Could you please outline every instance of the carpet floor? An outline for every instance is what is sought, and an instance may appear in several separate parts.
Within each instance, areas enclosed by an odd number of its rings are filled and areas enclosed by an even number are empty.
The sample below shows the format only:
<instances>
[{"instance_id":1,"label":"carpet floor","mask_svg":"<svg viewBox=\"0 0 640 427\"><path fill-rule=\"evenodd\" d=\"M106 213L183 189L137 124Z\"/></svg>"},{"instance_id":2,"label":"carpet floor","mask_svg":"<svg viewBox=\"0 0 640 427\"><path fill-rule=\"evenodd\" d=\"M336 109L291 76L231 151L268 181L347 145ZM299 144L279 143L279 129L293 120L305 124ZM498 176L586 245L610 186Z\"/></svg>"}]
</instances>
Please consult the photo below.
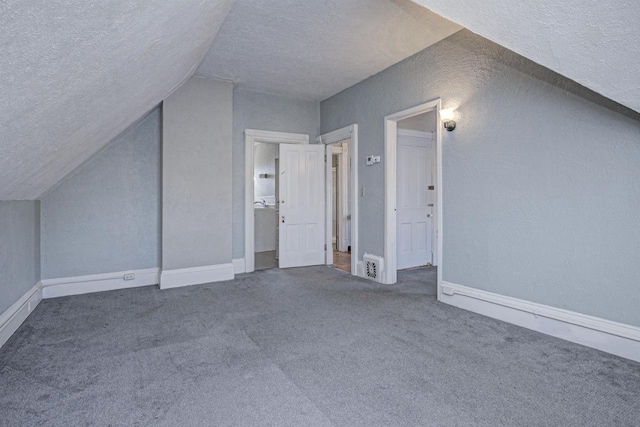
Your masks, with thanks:
<instances>
[{"instance_id":1,"label":"carpet floor","mask_svg":"<svg viewBox=\"0 0 640 427\"><path fill-rule=\"evenodd\" d=\"M0 351L0 425L5 426L147 426L514 426L638 426L640 422L640 364L439 303L435 300L435 268L401 271L397 286L378 285L326 266L283 270L275 269L237 276L234 281L160 291L156 286L44 300Z\"/></svg>"}]
</instances>

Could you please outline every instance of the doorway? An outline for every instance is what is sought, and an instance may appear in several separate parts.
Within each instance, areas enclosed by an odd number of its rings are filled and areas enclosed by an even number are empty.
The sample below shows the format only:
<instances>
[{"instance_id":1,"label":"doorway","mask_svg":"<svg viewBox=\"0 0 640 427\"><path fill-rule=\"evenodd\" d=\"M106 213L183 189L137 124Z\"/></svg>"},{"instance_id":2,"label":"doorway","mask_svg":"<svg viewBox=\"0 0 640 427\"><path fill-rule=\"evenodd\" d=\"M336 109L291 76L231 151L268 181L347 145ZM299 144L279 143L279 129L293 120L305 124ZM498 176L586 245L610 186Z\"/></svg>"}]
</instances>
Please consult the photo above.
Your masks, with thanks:
<instances>
[{"instance_id":1,"label":"doorway","mask_svg":"<svg viewBox=\"0 0 640 427\"><path fill-rule=\"evenodd\" d=\"M397 270L438 265L436 259L434 210L435 204L435 181L434 177L435 165L435 150L434 136L436 129L436 114L434 109L426 113L420 114L397 122L397 229Z\"/></svg>"},{"instance_id":2,"label":"doorway","mask_svg":"<svg viewBox=\"0 0 640 427\"><path fill-rule=\"evenodd\" d=\"M350 208L350 203L351 195L349 190L350 162L349 148L350 140L344 140L330 145L331 151L331 158L326 161L331 161L331 190L332 194L331 201L332 222L331 227L332 231L331 248L333 252L333 266L339 269L351 273L351 257L350 224L351 217Z\"/></svg>"},{"instance_id":3,"label":"doorway","mask_svg":"<svg viewBox=\"0 0 640 427\"><path fill-rule=\"evenodd\" d=\"M326 247L326 263L357 276L358 246L358 167L357 163L358 143L358 125L354 124L323 135L318 137L318 143L325 145L325 163L326 213L325 217L326 225L325 243Z\"/></svg>"},{"instance_id":4,"label":"doorway","mask_svg":"<svg viewBox=\"0 0 640 427\"><path fill-rule=\"evenodd\" d=\"M384 233L384 258L386 266L383 272L383 282L387 284L396 283L398 269L426 266L430 264L437 267L437 292L440 299L442 273L442 135L440 123L441 100L437 99L388 116L384 118L385 136L385 210Z\"/></svg>"},{"instance_id":5,"label":"doorway","mask_svg":"<svg viewBox=\"0 0 640 427\"><path fill-rule=\"evenodd\" d=\"M324 219L325 211L324 146L309 143L309 135L246 129L245 137L245 272L252 272L258 267L275 267L284 268L324 264L325 256L324 240L325 228ZM263 230L256 228L260 219L264 220L265 226ZM264 155L265 161L259 160L260 167L256 168L256 157Z\"/></svg>"},{"instance_id":6,"label":"doorway","mask_svg":"<svg viewBox=\"0 0 640 427\"><path fill-rule=\"evenodd\" d=\"M278 206L276 202L278 198L279 176L279 144L254 142L254 200L253 204L254 210L254 248L255 270L278 268Z\"/></svg>"}]
</instances>

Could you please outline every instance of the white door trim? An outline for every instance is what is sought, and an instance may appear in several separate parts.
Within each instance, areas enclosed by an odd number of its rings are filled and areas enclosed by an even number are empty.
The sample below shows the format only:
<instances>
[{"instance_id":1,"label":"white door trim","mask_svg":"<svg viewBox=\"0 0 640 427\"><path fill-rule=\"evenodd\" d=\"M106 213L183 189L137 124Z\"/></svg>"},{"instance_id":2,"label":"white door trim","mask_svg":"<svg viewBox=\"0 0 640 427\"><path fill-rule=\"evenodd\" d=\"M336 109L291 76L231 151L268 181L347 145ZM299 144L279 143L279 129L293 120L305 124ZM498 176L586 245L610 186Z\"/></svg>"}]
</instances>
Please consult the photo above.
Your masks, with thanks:
<instances>
[{"instance_id":1,"label":"white door trim","mask_svg":"<svg viewBox=\"0 0 640 427\"><path fill-rule=\"evenodd\" d=\"M384 220L384 258L385 266L382 277L384 284L394 284L397 280L397 193L397 121L428 112L435 109L436 113L435 150L436 162L435 185L436 189L435 206L436 225L435 240L436 249L433 253L436 255L438 300L440 300L442 276L442 237L443 233L442 220L442 129L440 117L441 102L439 98L397 113L384 117L385 141L385 174L384 197L385 201Z\"/></svg>"},{"instance_id":2,"label":"white door trim","mask_svg":"<svg viewBox=\"0 0 640 427\"><path fill-rule=\"evenodd\" d=\"M254 242L254 191L254 143L272 143L309 144L309 135L281 132L268 131L251 129L244 130L245 138L245 242L244 249L245 271L248 273L254 271L255 267Z\"/></svg>"},{"instance_id":3,"label":"white door trim","mask_svg":"<svg viewBox=\"0 0 640 427\"><path fill-rule=\"evenodd\" d=\"M317 142L327 145L326 153L329 157L331 154L331 144L348 139L350 140L349 147L351 173L350 178L351 190L351 225L350 229L351 237L351 275L357 275L357 263L359 254L358 249L359 248L358 223L358 127L357 123L322 135L317 138ZM333 263L332 235L331 230L332 226L331 197L331 168L328 156L327 163L327 173L325 173L325 188L327 196L325 222L326 240L327 250L326 263L329 265Z\"/></svg>"}]
</instances>

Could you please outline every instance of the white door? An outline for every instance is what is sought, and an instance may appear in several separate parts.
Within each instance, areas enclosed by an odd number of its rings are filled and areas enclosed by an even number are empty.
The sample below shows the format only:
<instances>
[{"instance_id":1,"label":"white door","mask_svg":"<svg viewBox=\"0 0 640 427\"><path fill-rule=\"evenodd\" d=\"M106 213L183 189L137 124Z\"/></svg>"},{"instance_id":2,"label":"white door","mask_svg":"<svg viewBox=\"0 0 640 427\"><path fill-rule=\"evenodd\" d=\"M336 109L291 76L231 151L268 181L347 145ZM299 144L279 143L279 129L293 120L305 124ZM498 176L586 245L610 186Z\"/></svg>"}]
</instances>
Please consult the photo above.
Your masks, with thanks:
<instances>
[{"instance_id":1,"label":"white door","mask_svg":"<svg viewBox=\"0 0 640 427\"><path fill-rule=\"evenodd\" d=\"M397 186L397 269L403 269L426 265L433 262L432 244L433 234L433 203L435 191L429 189L433 184L433 139L419 136L408 136L399 134L397 140L397 169L398 173Z\"/></svg>"},{"instance_id":2,"label":"white door","mask_svg":"<svg viewBox=\"0 0 640 427\"><path fill-rule=\"evenodd\" d=\"M325 146L318 144L280 144L279 178L279 267L283 268L325 264L324 233L325 197L324 180L324 154Z\"/></svg>"}]
</instances>

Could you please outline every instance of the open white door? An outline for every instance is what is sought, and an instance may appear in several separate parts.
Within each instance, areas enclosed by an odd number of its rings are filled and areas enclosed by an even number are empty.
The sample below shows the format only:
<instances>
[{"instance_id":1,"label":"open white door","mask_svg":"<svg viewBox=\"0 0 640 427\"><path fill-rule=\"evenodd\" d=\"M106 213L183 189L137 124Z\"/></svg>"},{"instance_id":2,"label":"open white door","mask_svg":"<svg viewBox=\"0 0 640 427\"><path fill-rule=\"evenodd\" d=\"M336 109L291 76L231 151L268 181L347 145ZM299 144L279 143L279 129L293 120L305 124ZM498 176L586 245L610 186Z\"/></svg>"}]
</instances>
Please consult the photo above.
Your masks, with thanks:
<instances>
[{"instance_id":1,"label":"open white door","mask_svg":"<svg viewBox=\"0 0 640 427\"><path fill-rule=\"evenodd\" d=\"M320 265L325 263L324 230L325 226L324 151L326 146L318 144L280 144L279 177L279 264L280 268Z\"/></svg>"}]
</instances>

